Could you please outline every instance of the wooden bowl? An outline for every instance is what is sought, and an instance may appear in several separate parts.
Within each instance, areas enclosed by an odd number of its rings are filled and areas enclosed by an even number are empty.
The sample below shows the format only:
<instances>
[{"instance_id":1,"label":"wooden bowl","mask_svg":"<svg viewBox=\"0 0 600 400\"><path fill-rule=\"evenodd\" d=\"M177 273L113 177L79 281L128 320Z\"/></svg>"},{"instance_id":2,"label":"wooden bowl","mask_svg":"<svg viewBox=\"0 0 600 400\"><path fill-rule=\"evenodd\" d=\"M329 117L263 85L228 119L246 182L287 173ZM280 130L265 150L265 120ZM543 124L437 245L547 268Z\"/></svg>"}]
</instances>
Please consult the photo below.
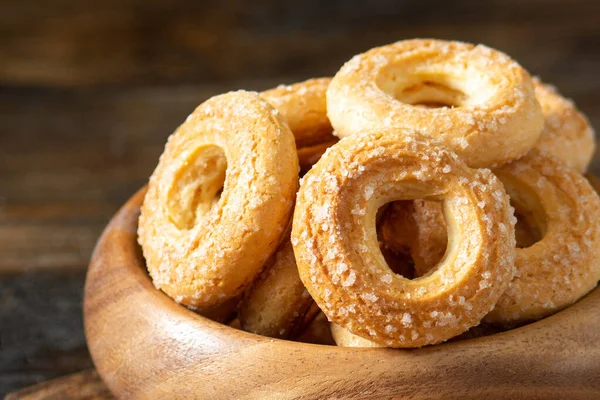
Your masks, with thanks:
<instances>
[{"instance_id":1,"label":"wooden bowl","mask_svg":"<svg viewBox=\"0 0 600 400\"><path fill-rule=\"evenodd\" d=\"M97 243L87 276L84 304L85 330L91 355L100 374L113 393L122 398L170 399L175 398L240 399L359 399L404 398L435 399L600 398L600 290L596 289L574 305L548 318L520 328L490 336L410 350L343 348L272 339L240 331L204 318L177 304L151 284L136 236L139 209L144 193L143 189L132 197L114 217Z\"/></svg>"}]
</instances>

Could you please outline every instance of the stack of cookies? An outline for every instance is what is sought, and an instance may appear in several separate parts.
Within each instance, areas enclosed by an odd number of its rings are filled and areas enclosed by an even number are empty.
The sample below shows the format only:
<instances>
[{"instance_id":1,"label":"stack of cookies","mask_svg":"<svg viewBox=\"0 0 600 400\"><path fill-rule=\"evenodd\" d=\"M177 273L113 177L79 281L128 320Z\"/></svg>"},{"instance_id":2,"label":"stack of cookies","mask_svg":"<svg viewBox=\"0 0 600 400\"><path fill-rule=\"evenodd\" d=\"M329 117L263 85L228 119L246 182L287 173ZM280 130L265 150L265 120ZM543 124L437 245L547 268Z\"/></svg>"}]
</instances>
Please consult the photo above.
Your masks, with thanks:
<instances>
[{"instance_id":1,"label":"stack of cookies","mask_svg":"<svg viewBox=\"0 0 600 400\"><path fill-rule=\"evenodd\" d=\"M239 91L216 96L201 104L170 137L148 186L139 223L139 239L154 285L180 304L226 324L235 318L241 329L271 337L296 339L321 311L329 321L337 345L408 348L436 344L462 335L480 324L495 332L538 320L569 306L594 288L600 278L600 199L584 175L594 153L594 132L586 118L553 88L534 78L509 56L485 46L436 40L407 40L370 50L349 60L333 78L315 79L258 93Z\"/></svg>"}]
</instances>

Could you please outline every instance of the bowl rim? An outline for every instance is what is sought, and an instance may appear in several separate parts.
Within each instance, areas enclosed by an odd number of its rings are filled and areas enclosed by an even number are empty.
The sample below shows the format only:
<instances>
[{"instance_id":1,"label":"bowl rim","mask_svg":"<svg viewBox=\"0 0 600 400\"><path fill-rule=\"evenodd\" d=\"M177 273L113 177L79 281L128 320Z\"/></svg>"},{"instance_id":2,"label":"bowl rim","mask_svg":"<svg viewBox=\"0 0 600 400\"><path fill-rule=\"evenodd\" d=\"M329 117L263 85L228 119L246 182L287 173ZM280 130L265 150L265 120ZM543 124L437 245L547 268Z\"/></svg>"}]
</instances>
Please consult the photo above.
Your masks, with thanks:
<instances>
[{"instance_id":1,"label":"bowl rim","mask_svg":"<svg viewBox=\"0 0 600 400\"><path fill-rule=\"evenodd\" d=\"M174 380L147 383L155 376L151 366L139 361L143 345L136 340L149 340L147 336L135 336L138 325L144 333L196 354L179 368L202 371L193 365L194 356L203 360L207 357L221 364L233 350L245 354L246 350L261 348L264 353L253 354L256 359L267 353L288 354L290 364L303 365L317 357L325 359L344 370L344 364L354 360L379 371L395 387L378 394L398 393L403 386L402 380L411 374L410 365L428 365L437 375L446 373L464 384L464 389L475 386L489 394L499 394L489 384L513 377L513 382L530 382L532 377L554 390L563 386L572 390L576 384L600 394L600 382L592 383L591 375L600 370L600 290L596 288L573 305L542 320L517 328L491 335L411 349L373 348L350 348L270 338L239 330L203 317L178 304L154 286L147 272L137 239L137 221L146 188L142 188L115 214L96 245L86 279L84 299L84 326L90 352L99 372L113 393L128 397L155 392ZM487 381L477 382L473 378L439 369L437 358L454 358L456 363L466 360L482 363L495 372L495 377L486 375ZM256 370L246 370L255 382L273 384ZM372 386L373 377L365 377L355 374L352 378L366 387ZM433 378L429 373L412 381L419 381L424 391ZM318 388L327 378L316 373L310 377ZM124 376L124 369L129 374L138 374L143 385ZM253 359L240 358L238 362L252 369ZM395 374L379 367L380 362L399 371ZM320 365L321 370L337 376L339 372ZM188 331L192 338L182 336L174 327ZM561 367L549 371L548 363L560 363ZM156 321L171 321L174 326L156 325ZM160 362L167 362L163 353L153 356ZM565 353L564 349L576 346L577 352ZM338 387L336 395L349 395ZM119 368L115 369L115 357L120 357ZM349 385L356 387L356 382L348 380ZM126 335L134 331L134 340ZM214 382L198 380L207 385ZM572 379L576 372L580 379ZM464 366L457 365L465 374ZM222 398L214 391L215 398Z\"/></svg>"}]
</instances>

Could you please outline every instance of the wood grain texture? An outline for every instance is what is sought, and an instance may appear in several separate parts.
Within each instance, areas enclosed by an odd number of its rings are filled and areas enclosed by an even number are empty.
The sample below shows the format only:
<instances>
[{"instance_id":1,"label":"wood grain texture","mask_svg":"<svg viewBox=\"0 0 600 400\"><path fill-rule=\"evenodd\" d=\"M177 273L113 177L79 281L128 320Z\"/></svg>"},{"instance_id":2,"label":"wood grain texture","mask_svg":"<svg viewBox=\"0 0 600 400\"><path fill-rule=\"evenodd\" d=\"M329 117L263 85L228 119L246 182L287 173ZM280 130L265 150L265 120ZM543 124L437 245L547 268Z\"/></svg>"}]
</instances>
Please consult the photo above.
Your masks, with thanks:
<instances>
[{"instance_id":1,"label":"wood grain texture","mask_svg":"<svg viewBox=\"0 0 600 400\"><path fill-rule=\"evenodd\" d=\"M114 398L95 370L87 370L78 373L55 379L32 386L7 395L5 400L112 400Z\"/></svg>"},{"instance_id":2,"label":"wood grain texture","mask_svg":"<svg viewBox=\"0 0 600 400\"><path fill-rule=\"evenodd\" d=\"M536 0L532 1L498 0L483 2L462 1L450 3L441 1L377 0L369 2L334 0L326 2L311 0L302 2L262 0L258 1L226 0L217 2L142 0L79 1L49 0L42 7L34 0L23 0L16 2L5 2L0 19L0 82L23 85L28 84L70 86L108 84L204 82L229 82L250 76L263 78L276 75L317 76L334 73L343 62L356 53L384 43L411 37L433 37L486 43L510 53L537 74L549 69L553 76L545 77L554 81L556 77L592 73L600 61L598 52L590 51L598 42L597 16L600 11L600 4L593 0L574 0L567 3L559 0Z\"/></svg>"},{"instance_id":3,"label":"wood grain texture","mask_svg":"<svg viewBox=\"0 0 600 400\"><path fill-rule=\"evenodd\" d=\"M168 136L199 103L211 96L235 88L232 84L219 86L209 85L174 88L134 88L118 90L38 90L6 89L0 91L0 200L0 274L15 273L26 270L81 271L86 268L92 249L106 222L131 193L146 182L156 164ZM266 89L278 84L281 80L239 82L246 89Z\"/></svg>"},{"instance_id":4,"label":"wood grain texture","mask_svg":"<svg viewBox=\"0 0 600 400\"><path fill-rule=\"evenodd\" d=\"M113 393L124 398L179 398L242 399L290 399L323 398L373 399L386 398L473 399L485 397L497 399L528 399L551 398L587 399L600 397L600 349L597 345L600 339L600 290L596 289L573 306L546 319L514 330L485 337L411 350L342 348L277 340L246 333L206 319L175 303L153 286L147 274L136 238L137 217L144 193L142 189L115 216L104 232L94 253L86 281L84 312L86 335L92 356L100 374Z\"/></svg>"},{"instance_id":5,"label":"wood grain texture","mask_svg":"<svg viewBox=\"0 0 600 400\"><path fill-rule=\"evenodd\" d=\"M37 271L6 275L0 274L0 399L7 392L47 379L80 371L92 367L83 332L83 323L81 301L85 275L71 271Z\"/></svg>"}]
</instances>

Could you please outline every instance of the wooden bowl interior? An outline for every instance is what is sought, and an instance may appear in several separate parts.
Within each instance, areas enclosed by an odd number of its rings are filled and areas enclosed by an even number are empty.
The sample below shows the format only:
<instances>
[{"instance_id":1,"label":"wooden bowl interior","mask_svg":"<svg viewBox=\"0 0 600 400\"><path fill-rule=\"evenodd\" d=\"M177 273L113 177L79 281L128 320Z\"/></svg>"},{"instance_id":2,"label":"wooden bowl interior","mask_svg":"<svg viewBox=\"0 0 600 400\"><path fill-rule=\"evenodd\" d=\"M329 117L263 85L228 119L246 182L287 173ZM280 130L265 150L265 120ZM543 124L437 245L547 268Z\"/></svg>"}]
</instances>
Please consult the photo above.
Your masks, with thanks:
<instances>
[{"instance_id":1,"label":"wooden bowl interior","mask_svg":"<svg viewBox=\"0 0 600 400\"><path fill-rule=\"evenodd\" d=\"M113 218L100 239L94 252L86 281L84 307L85 330L91 354L100 374L113 393L122 398L196 398L225 399L389 398L468 399L489 396L494 399L535 398L592 398L600 394L600 289L596 289L574 305L548 318L517 329L484 337L454 342L412 350L345 348L278 340L247 333L206 319L177 304L154 287L147 273L136 235L139 210L145 191L141 190L129 200Z\"/></svg>"}]
</instances>

